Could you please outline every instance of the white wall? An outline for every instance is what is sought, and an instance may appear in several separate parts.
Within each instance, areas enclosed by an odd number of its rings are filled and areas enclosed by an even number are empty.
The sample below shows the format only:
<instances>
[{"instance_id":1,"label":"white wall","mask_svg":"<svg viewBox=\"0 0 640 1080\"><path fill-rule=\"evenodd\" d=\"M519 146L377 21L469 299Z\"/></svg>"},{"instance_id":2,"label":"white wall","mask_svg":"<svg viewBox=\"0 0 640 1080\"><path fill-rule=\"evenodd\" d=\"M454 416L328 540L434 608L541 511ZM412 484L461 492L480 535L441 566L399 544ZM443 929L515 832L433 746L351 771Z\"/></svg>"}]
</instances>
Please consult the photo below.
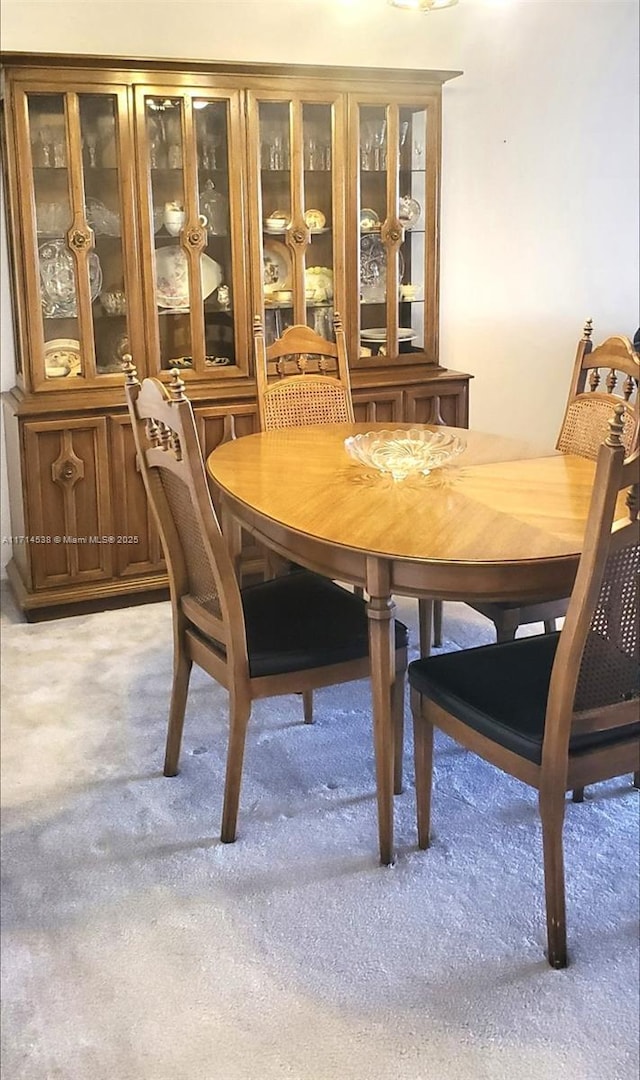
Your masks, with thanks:
<instances>
[{"instance_id":1,"label":"white wall","mask_svg":"<svg viewBox=\"0 0 640 1080\"><path fill-rule=\"evenodd\" d=\"M576 345L585 317L594 318L596 341L612 333L633 334L638 324L638 161L638 0L521 0L461 0L458 7L425 16L394 10L381 0L98 0L3 0L2 45L5 50L121 55L462 69L463 77L445 86L442 208L441 363L473 373L470 421L475 428L535 436L552 446ZM10 321L2 314L2 364L8 365Z\"/></svg>"}]
</instances>

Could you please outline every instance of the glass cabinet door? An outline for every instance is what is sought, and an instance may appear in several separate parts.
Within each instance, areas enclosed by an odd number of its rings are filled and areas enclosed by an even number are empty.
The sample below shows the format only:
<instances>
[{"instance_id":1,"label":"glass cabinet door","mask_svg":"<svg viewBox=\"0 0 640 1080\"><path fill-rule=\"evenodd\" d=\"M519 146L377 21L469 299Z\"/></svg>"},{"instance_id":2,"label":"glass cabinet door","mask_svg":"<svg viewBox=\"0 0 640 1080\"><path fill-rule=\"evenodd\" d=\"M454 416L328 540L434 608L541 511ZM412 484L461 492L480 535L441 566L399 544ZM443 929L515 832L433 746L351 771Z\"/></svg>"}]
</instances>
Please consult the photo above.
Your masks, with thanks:
<instances>
[{"instance_id":1,"label":"glass cabinet door","mask_svg":"<svg viewBox=\"0 0 640 1080\"><path fill-rule=\"evenodd\" d=\"M268 98L249 95L250 190L258 195L251 204L254 272L258 292L254 297L254 313L263 319L267 345L279 337L289 325L305 323L326 339L333 339L333 315L345 294L344 241L345 217L340 168L335 168L336 148L344 137L343 101L340 97L324 100L314 95L292 98L274 91Z\"/></svg>"},{"instance_id":2,"label":"glass cabinet door","mask_svg":"<svg viewBox=\"0 0 640 1080\"><path fill-rule=\"evenodd\" d=\"M26 200L25 237L33 239L34 265L25 266L29 294L39 299L39 304L29 304L35 346L33 361L34 383L47 389L74 388L113 375L121 376L123 354L141 348L141 330L130 325L130 311L137 307L139 292L135 274L125 237L135 237L132 192L123 162L130 151L126 92L25 92L22 114L26 121L26 140L29 151L33 202Z\"/></svg>"},{"instance_id":3,"label":"glass cabinet door","mask_svg":"<svg viewBox=\"0 0 640 1080\"><path fill-rule=\"evenodd\" d=\"M175 91L166 88L137 90L138 140L144 184L141 194L146 262L150 279L148 321L152 337L151 348L159 369L185 368L201 376L215 374L238 375L238 368L246 372L247 315L244 297L245 277L243 210L244 174L241 147L239 92L222 95L204 90Z\"/></svg>"},{"instance_id":4,"label":"glass cabinet door","mask_svg":"<svg viewBox=\"0 0 640 1080\"><path fill-rule=\"evenodd\" d=\"M430 103L412 104L365 102L352 103L352 130L356 133L352 153L352 164L358 175L357 200L353 212L357 220L357 288L359 295L359 341L351 343L362 365L386 363L389 358L409 356L434 363L436 354L437 299L436 280L436 230L437 134Z\"/></svg>"}]
</instances>

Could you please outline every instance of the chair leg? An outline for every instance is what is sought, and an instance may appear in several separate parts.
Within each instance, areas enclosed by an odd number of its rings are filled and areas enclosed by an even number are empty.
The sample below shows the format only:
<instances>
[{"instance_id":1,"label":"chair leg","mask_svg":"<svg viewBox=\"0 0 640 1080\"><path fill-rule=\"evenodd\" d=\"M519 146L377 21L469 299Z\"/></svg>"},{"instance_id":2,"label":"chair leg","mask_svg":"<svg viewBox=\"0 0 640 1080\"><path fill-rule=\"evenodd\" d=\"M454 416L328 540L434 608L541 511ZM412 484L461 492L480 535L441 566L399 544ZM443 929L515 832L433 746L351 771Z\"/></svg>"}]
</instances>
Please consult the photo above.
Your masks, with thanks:
<instances>
[{"instance_id":1,"label":"chair leg","mask_svg":"<svg viewBox=\"0 0 640 1080\"><path fill-rule=\"evenodd\" d=\"M496 638L498 644L515 640L518 624L502 622L500 623L494 623L496 630Z\"/></svg>"},{"instance_id":2,"label":"chair leg","mask_svg":"<svg viewBox=\"0 0 640 1080\"><path fill-rule=\"evenodd\" d=\"M192 661L186 654L182 648L178 647L174 659L174 669L167 736L165 750L164 775L169 777L177 775L179 768L179 760L190 675L192 667Z\"/></svg>"},{"instance_id":3,"label":"chair leg","mask_svg":"<svg viewBox=\"0 0 640 1080\"><path fill-rule=\"evenodd\" d=\"M572 797L572 801L575 803L582 803L584 800L584 787L573 788Z\"/></svg>"},{"instance_id":4,"label":"chair leg","mask_svg":"<svg viewBox=\"0 0 640 1080\"><path fill-rule=\"evenodd\" d=\"M396 672L392 690L391 710L394 733L394 795L402 794L403 788L403 754L404 732L404 698L405 668Z\"/></svg>"},{"instance_id":5,"label":"chair leg","mask_svg":"<svg viewBox=\"0 0 640 1080\"><path fill-rule=\"evenodd\" d=\"M543 623L544 630L546 634L552 633L556 631L556 619L551 619L549 620L544 620Z\"/></svg>"},{"instance_id":6,"label":"chair leg","mask_svg":"<svg viewBox=\"0 0 640 1080\"><path fill-rule=\"evenodd\" d=\"M640 788L640 771L638 771L633 774L632 784L634 788Z\"/></svg>"},{"instance_id":7,"label":"chair leg","mask_svg":"<svg viewBox=\"0 0 640 1080\"><path fill-rule=\"evenodd\" d=\"M547 927L548 961L551 967L558 969L567 967L565 890L563 856L563 826L565 807L564 791L555 791L544 793L540 791L539 802L542 825Z\"/></svg>"},{"instance_id":8,"label":"chair leg","mask_svg":"<svg viewBox=\"0 0 640 1080\"><path fill-rule=\"evenodd\" d=\"M304 723L307 724L313 724L314 720L313 713L313 690L308 690L302 692Z\"/></svg>"},{"instance_id":9,"label":"chair leg","mask_svg":"<svg viewBox=\"0 0 640 1080\"><path fill-rule=\"evenodd\" d=\"M413 718L414 736L415 781L418 837L418 845L420 849L428 848L430 840L430 816L432 785L434 729L423 706L422 696L418 691L411 689L411 706Z\"/></svg>"},{"instance_id":10,"label":"chair leg","mask_svg":"<svg viewBox=\"0 0 640 1080\"><path fill-rule=\"evenodd\" d=\"M439 649L442 645L443 611L443 600L435 600L433 603L433 646Z\"/></svg>"},{"instance_id":11,"label":"chair leg","mask_svg":"<svg viewBox=\"0 0 640 1080\"><path fill-rule=\"evenodd\" d=\"M230 725L222 820L221 839L223 843L233 843L236 838L237 820L247 726L251 710L250 701L237 702L232 697L230 703Z\"/></svg>"},{"instance_id":12,"label":"chair leg","mask_svg":"<svg viewBox=\"0 0 640 1080\"><path fill-rule=\"evenodd\" d=\"M433 634L434 612L434 601L429 599L419 599L418 604L419 637L420 657L428 657L431 652Z\"/></svg>"}]
</instances>

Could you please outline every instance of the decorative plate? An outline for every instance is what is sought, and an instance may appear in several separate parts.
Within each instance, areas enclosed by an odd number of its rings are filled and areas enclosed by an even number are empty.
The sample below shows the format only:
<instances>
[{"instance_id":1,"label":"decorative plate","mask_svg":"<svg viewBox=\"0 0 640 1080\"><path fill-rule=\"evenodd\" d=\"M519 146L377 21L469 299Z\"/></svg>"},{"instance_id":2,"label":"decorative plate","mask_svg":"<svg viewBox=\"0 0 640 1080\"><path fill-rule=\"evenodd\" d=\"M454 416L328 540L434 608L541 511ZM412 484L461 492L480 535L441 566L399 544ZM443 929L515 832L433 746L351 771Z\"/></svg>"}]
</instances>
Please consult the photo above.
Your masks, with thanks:
<instances>
[{"instance_id":1,"label":"decorative plate","mask_svg":"<svg viewBox=\"0 0 640 1080\"><path fill-rule=\"evenodd\" d=\"M364 232L368 232L379 231L380 227L380 218L375 210L368 208L362 208L360 212L360 229Z\"/></svg>"},{"instance_id":2,"label":"decorative plate","mask_svg":"<svg viewBox=\"0 0 640 1080\"><path fill-rule=\"evenodd\" d=\"M387 331L386 327L381 327L362 330L360 336L363 341L383 343L387 340ZM397 333L399 342L414 340L417 336L416 332L411 328L399 327Z\"/></svg>"},{"instance_id":3,"label":"decorative plate","mask_svg":"<svg viewBox=\"0 0 640 1080\"><path fill-rule=\"evenodd\" d=\"M326 218L323 212L317 209L308 209L304 215L304 219L307 226L311 232L318 232L324 229L326 222Z\"/></svg>"},{"instance_id":4,"label":"decorative plate","mask_svg":"<svg viewBox=\"0 0 640 1080\"><path fill-rule=\"evenodd\" d=\"M55 339L44 343L44 353L45 373L48 378L54 378L80 374L81 368L80 343L75 339Z\"/></svg>"},{"instance_id":5,"label":"decorative plate","mask_svg":"<svg viewBox=\"0 0 640 1080\"><path fill-rule=\"evenodd\" d=\"M424 475L448 463L465 450L465 444L459 437L446 432L432 431L422 428L373 431L347 438L344 443L346 451L356 462L391 475L394 480L402 480L411 475Z\"/></svg>"},{"instance_id":6,"label":"decorative plate","mask_svg":"<svg viewBox=\"0 0 640 1080\"><path fill-rule=\"evenodd\" d=\"M263 277L264 293L268 295L276 291L291 289L291 275L292 269L290 252L286 245L278 241L269 239L264 241L263 260Z\"/></svg>"},{"instance_id":7,"label":"decorative plate","mask_svg":"<svg viewBox=\"0 0 640 1080\"><path fill-rule=\"evenodd\" d=\"M360 242L360 290L362 300L366 302L383 302L386 295L387 250L379 235L362 235ZM404 271L404 260L401 252L398 252L398 278L402 278Z\"/></svg>"},{"instance_id":8,"label":"decorative plate","mask_svg":"<svg viewBox=\"0 0 640 1080\"><path fill-rule=\"evenodd\" d=\"M404 195L399 200L399 209L398 213L399 219L404 228L409 231L415 227L421 215L422 211L420 203L409 195Z\"/></svg>"},{"instance_id":9,"label":"decorative plate","mask_svg":"<svg viewBox=\"0 0 640 1080\"><path fill-rule=\"evenodd\" d=\"M189 311L188 259L182 248L176 245L158 248L155 253L156 265L156 299L158 307L184 311ZM206 255L201 254L201 270L202 300L206 299L222 282L223 275L221 265Z\"/></svg>"},{"instance_id":10,"label":"decorative plate","mask_svg":"<svg viewBox=\"0 0 640 1080\"><path fill-rule=\"evenodd\" d=\"M76 267L75 260L68 248L64 239L55 239L42 244L39 249L39 262L41 295L43 312L46 317L77 317L76 291ZM102 272L98 255L92 250L88 256L89 281L91 300L95 300L102 289Z\"/></svg>"}]
</instances>

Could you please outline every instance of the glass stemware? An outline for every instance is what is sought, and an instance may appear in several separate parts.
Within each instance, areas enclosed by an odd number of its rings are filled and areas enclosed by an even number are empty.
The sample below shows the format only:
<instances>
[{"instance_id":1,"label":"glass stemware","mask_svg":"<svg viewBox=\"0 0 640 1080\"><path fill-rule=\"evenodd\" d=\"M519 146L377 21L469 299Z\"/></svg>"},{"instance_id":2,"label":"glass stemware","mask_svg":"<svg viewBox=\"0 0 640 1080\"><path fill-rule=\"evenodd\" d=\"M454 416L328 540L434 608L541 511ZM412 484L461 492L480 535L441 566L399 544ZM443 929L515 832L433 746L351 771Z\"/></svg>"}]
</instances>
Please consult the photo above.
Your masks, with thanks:
<instances>
[{"instance_id":1,"label":"glass stemware","mask_svg":"<svg viewBox=\"0 0 640 1080\"><path fill-rule=\"evenodd\" d=\"M380 171L386 169L386 148L385 144L386 134L386 119L375 126L373 137L373 165L374 171Z\"/></svg>"}]
</instances>

